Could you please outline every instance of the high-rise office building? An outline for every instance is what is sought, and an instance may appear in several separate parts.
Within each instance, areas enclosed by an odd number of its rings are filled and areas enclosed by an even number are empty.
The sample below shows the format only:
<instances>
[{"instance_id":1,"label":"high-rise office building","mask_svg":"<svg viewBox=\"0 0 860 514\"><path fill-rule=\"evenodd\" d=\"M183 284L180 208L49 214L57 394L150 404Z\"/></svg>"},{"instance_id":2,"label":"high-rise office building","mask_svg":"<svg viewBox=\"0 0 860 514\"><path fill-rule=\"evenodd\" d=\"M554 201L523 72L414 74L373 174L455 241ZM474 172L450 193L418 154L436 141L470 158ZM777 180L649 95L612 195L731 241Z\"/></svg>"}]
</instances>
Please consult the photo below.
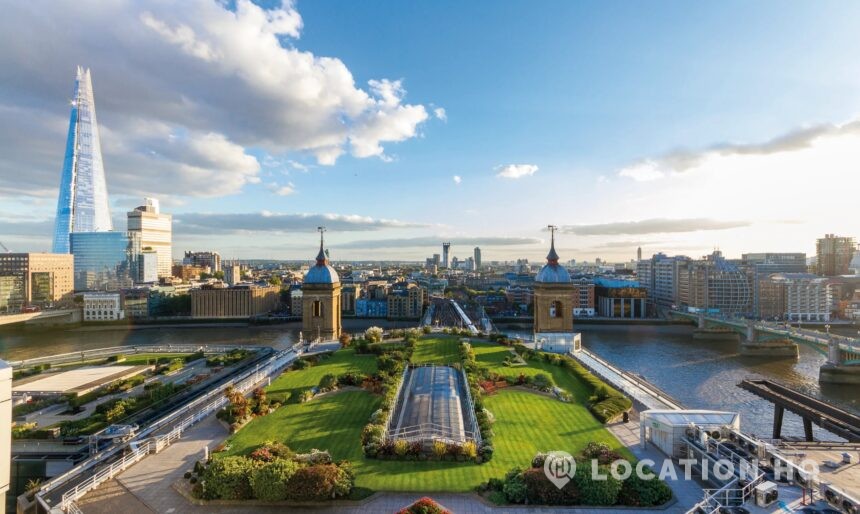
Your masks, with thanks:
<instances>
[{"instance_id":1,"label":"high-rise office building","mask_svg":"<svg viewBox=\"0 0 860 514\"><path fill-rule=\"evenodd\" d=\"M141 250L154 251L158 257L157 267L158 271L158 277L170 277L172 266L172 215L161 213L158 200L153 198L144 198L144 204L127 213L129 233L135 233L139 234Z\"/></svg>"},{"instance_id":2,"label":"high-rise office building","mask_svg":"<svg viewBox=\"0 0 860 514\"><path fill-rule=\"evenodd\" d=\"M443 249L442 258L442 267L444 268L448 268L449 266L449 252L451 244L452 243L443 243L442 245Z\"/></svg>"},{"instance_id":3,"label":"high-rise office building","mask_svg":"<svg viewBox=\"0 0 860 514\"><path fill-rule=\"evenodd\" d=\"M224 274L224 281L232 286L238 284L241 280L241 268L239 264L235 262L231 262L226 264L223 268Z\"/></svg>"},{"instance_id":4,"label":"high-rise office building","mask_svg":"<svg viewBox=\"0 0 860 514\"><path fill-rule=\"evenodd\" d=\"M479 247L475 247L474 250L474 266L476 270L480 270L481 268L481 262L482 258L481 254L481 250Z\"/></svg>"},{"instance_id":5,"label":"high-rise office building","mask_svg":"<svg viewBox=\"0 0 860 514\"><path fill-rule=\"evenodd\" d=\"M73 292L73 256L68 254L36 253L8 253L0 255L0 312L18 311L25 306L47 307L61 301L70 300Z\"/></svg>"},{"instance_id":6,"label":"high-rise office building","mask_svg":"<svg viewBox=\"0 0 860 514\"><path fill-rule=\"evenodd\" d=\"M137 274L137 258L141 252L139 234L118 232L73 232L70 236L70 246L74 259L74 290L79 291L115 291L121 288L131 286Z\"/></svg>"},{"instance_id":7,"label":"high-rise office building","mask_svg":"<svg viewBox=\"0 0 860 514\"><path fill-rule=\"evenodd\" d=\"M835 276L848 274L850 265L856 245L854 238L850 237L842 237L831 234L826 234L825 237L817 240L817 274L821 276Z\"/></svg>"},{"instance_id":8,"label":"high-rise office building","mask_svg":"<svg viewBox=\"0 0 860 514\"><path fill-rule=\"evenodd\" d=\"M158 282L158 254L152 250L142 250L140 254L137 257L137 268L135 281L139 283L151 283Z\"/></svg>"},{"instance_id":9,"label":"high-rise office building","mask_svg":"<svg viewBox=\"0 0 860 514\"><path fill-rule=\"evenodd\" d=\"M69 234L75 232L102 232L112 230L104 168L101 151L90 70L78 66L59 192L53 240L53 253L70 253Z\"/></svg>"}]
</instances>

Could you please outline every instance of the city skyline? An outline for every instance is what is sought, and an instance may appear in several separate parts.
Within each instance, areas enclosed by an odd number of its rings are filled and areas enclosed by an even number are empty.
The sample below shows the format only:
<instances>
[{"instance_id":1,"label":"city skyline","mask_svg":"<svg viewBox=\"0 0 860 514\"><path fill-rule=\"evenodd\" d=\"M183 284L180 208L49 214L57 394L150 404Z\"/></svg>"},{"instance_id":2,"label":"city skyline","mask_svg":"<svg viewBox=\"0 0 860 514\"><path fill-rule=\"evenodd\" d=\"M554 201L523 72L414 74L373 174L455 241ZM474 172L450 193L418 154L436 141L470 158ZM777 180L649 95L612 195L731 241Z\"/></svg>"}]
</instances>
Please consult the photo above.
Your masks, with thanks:
<instances>
[{"instance_id":1,"label":"city skyline","mask_svg":"<svg viewBox=\"0 0 860 514\"><path fill-rule=\"evenodd\" d=\"M849 60L860 48L854 29L860 7L830 2L827 22L809 14L822 6L790 5L778 21L767 16L772 5L734 5L745 14L740 22L706 5L689 12L630 6L622 13L573 5L525 13L506 3L489 13L494 29L479 27L474 7L387 5L384 14L359 5L332 10L326 2L260 6L239 1L232 10L214 2L201 0L180 5L121 2L88 10L62 4L47 12L25 4L12 6L2 25L3 59L0 177L0 236L15 251L46 251L50 246L68 116L68 81L78 63L93 70L99 98L104 163L116 231L125 227L124 213L139 205L140 196L156 197L174 218L174 259L185 249L214 248L227 258L305 259L317 225L327 225L334 260L423 260L451 240L451 257L467 258L480 245L484 261L542 258L548 236L540 230L548 221L561 226L558 249L563 259L630 261L641 246L646 257L659 251L698 257L720 247L729 258L760 251L815 253L815 240L827 233L858 236L860 218L848 215L860 179L854 171L860 159L860 81ZM244 50L233 45L237 31L256 34ZM55 18L71 20L61 35L44 27ZM426 31L435 22L446 25L448 38ZM729 43L714 37L729 24L733 24ZM522 28L513 39L505 29L516 21ZM610 36L623 29L628 37L621 43ZM759 32L763 22L771 24L766 39Z\"/></svg>"}]
</instances>

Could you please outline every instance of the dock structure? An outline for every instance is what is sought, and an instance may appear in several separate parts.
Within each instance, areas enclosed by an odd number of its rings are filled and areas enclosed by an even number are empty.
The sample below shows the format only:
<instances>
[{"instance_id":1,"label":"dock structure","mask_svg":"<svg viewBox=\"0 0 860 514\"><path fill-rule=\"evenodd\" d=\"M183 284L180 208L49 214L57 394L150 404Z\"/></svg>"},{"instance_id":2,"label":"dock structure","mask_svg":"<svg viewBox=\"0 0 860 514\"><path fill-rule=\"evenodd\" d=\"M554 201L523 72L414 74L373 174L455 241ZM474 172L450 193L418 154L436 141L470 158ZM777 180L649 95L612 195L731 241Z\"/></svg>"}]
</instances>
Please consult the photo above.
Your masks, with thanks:
<instances>
[{"instance_id":1,"label":"dock structure","mask_svg":"<svg viewBox=\"0 0 860 514\"><path fill-rule=\"evenodd\" d=\"M813 441L812 425L813 423L830 432L851 442L860 442L860 417L828 403L789 388L774 381L763 379L745 379L738 386L774 404L773 439L781 439L783 415L785 410L795 413L802 418L804 426L804 434L807 441Z\"/></svg>"}]
</instances>

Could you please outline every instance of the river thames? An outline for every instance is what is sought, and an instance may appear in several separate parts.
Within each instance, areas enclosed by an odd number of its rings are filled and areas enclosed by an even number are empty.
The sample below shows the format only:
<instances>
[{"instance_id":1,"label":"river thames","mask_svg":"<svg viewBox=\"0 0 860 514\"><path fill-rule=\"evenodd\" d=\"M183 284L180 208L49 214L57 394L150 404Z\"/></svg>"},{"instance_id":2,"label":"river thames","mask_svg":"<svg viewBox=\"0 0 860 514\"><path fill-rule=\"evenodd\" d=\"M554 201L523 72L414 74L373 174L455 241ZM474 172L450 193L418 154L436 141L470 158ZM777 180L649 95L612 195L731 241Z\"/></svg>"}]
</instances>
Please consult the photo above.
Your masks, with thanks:
<instances>
[{"instance_id":1,"label":"river thames","mask_svg":"<svg viewBox=\"0 0 860 514\"><path fill-rule=\"evenodd\" d=\"M745 377L758 377L772 379L860 414L860 387L821 385L817 381L819 367L825 360L824 356L802 345L799 359L766 360L739 356L739 344L735 342L693 340L690 326L639 325L625 326L579 325L585 347L615 365L634 373L640 374L690 408L727 410L740 412L743 431L770 437L773 410L772 405L735 386ZM7 330L0 332L0 354L4 359L17 360L46 355L113 346L147 344L189 344L266 345L281 349L299 340L298 324L276 326L160 328L126 329L79 328L61 331ZM783 430L784 436L803 436L801 419L787 412ZM344 320L346 330L358 331L371 324L382 324L377 321ZM815 438L833 440L834 436L815 428Z\"/></svg>"}]
</instances>

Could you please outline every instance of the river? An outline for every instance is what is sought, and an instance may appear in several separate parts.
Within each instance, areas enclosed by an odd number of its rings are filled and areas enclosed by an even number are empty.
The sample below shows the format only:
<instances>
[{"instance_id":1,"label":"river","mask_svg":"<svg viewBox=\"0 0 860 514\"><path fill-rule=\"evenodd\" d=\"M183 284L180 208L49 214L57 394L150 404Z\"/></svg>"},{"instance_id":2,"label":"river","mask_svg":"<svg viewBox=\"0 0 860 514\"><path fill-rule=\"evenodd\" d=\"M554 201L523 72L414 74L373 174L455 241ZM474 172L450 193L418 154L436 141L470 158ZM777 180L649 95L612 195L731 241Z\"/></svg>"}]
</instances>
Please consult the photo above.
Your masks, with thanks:
<instances>
[{"instance_id":1,"label":"river","mask_svg":"<svg viewBox=\"0 0 860 514\"><path fill-rule=\"evenodd\" d=\"M770 437L773 409L771 404L737 387L737 383L747 377L770 378L860 414L860 386L841 386L819 385L817 378L824 356L801 344L799 359L766 360L739 356L738 342L698 341L691 338L692 328L687 326L640 325L624 326L580 325L584 346L613 364L629 371L640 374L690 408L728 410L740 412L743 431ZM299 332L298 323L280 326L258 326L252 327L112 329L108 330L81 328L63 331L7 330L0 332L0 357L11 360L104 347L153 343L168 344L188 343L197 344L268 345L282 349L298 340ZM796 416L786 413L783 435L802 436L802 421ZM359 331L369 324L381 324L377 321L343 320L348 330ZM814 427L816 439L835 440L833 436Z\"/></svg>"}]
</instances>

